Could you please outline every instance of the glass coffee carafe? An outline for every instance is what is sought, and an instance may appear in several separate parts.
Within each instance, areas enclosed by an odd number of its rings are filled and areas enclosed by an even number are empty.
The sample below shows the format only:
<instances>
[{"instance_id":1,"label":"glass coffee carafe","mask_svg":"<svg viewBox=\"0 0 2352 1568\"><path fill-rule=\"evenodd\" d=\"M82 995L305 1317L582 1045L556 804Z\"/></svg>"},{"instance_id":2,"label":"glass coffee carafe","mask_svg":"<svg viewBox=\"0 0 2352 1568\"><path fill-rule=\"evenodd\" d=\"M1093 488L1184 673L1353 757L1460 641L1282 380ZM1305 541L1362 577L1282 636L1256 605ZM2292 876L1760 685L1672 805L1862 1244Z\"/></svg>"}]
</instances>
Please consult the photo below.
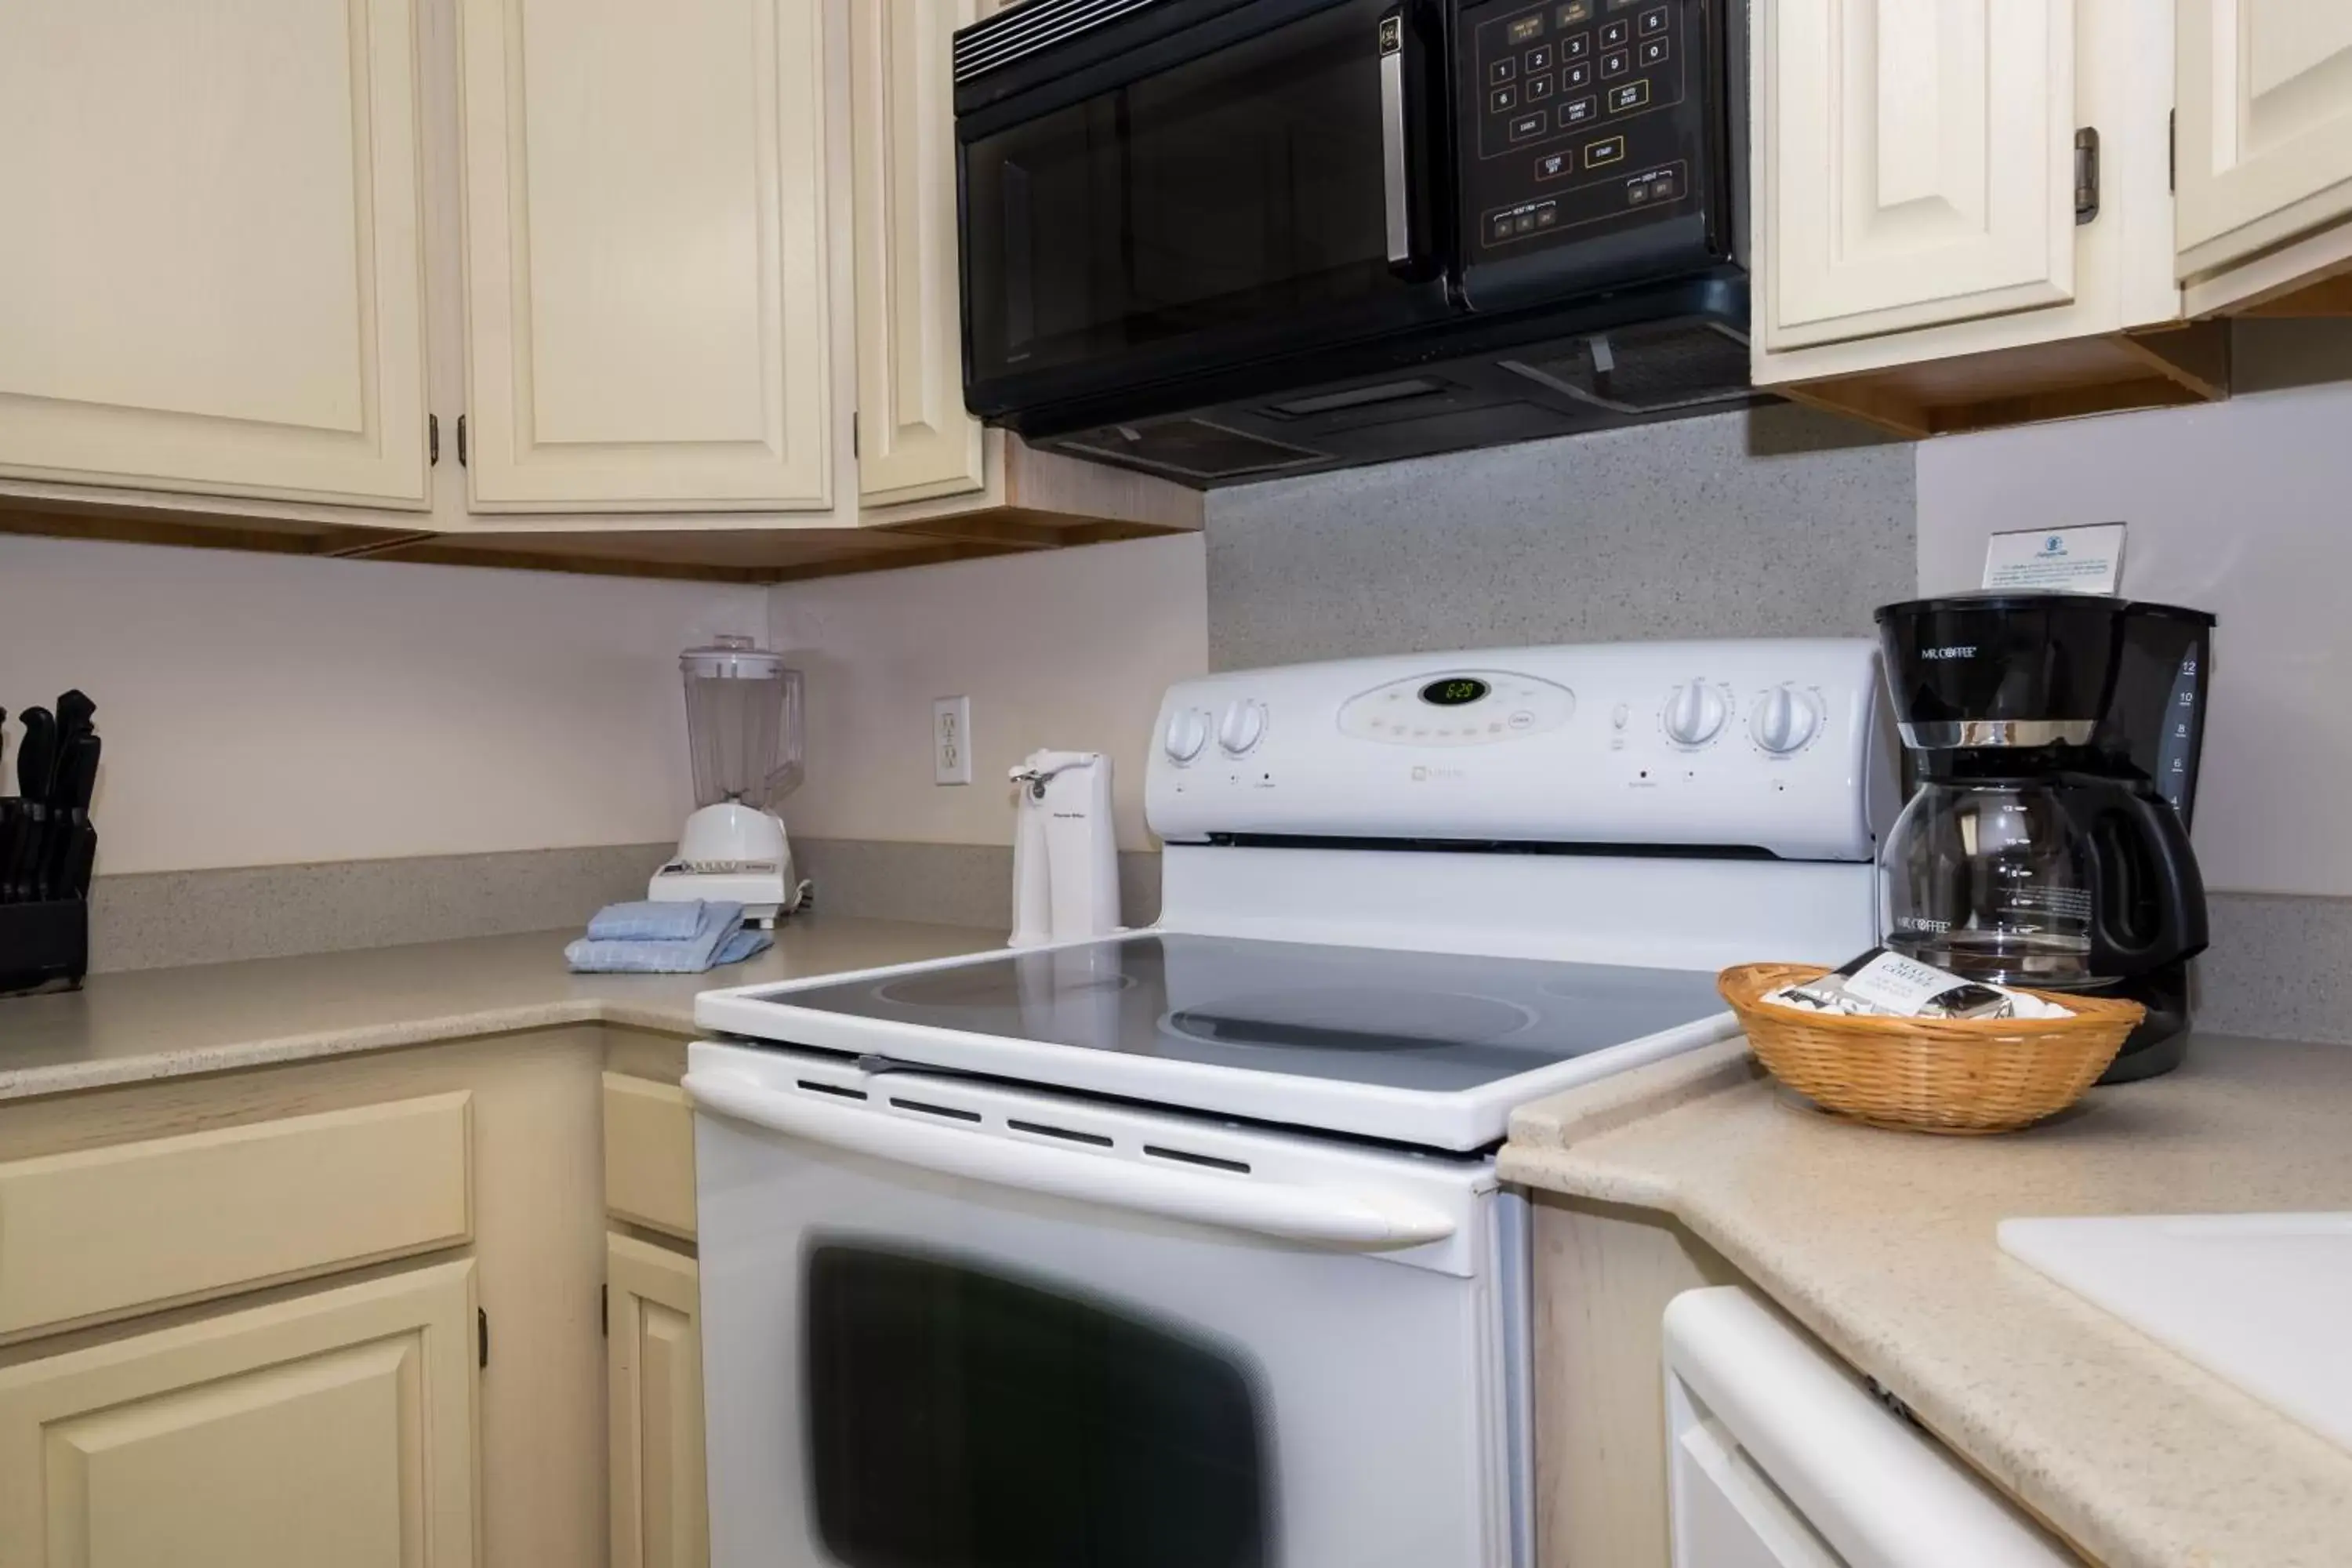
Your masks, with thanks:
<instances>
[{"instance_id":1,"label":"glass coffee carafe","mask_svg":"<svg viewBox=\"0 0 2352 1568\"><path fill-rule=\"evenodd\" d=\"M1883 857L1889 947L1970 979L2063 990L2095 988L2176 960L2202 943L2180 915L2198 878L2186 831L2174 809L2137 782L2072 773L2010 778L1924 780L1889 834Z\"/></svg>"}]
</instances>

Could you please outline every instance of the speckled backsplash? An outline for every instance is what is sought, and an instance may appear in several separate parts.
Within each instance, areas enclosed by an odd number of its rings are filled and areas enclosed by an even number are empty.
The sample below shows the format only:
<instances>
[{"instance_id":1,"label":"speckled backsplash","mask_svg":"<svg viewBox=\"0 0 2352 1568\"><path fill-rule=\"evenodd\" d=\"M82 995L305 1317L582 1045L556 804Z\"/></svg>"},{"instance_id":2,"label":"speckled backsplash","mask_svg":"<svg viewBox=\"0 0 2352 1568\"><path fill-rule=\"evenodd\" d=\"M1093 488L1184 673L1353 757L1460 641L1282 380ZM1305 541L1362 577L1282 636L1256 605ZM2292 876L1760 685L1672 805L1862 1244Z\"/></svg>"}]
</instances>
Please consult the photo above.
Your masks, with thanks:
<instances>
[{"instance_id":1,"label":"speckled backsplash","mask_svg":"<svg viewBox=\"0 0 2352 1568\"><path fill-rule=\"evenodd\" d=\"M1666 637L1870 635L1874 606L1912 595L1916 573L1915 449L1852 423L1788 405L1213 491L1206 524L1210 665L1223 670L1340 657L1480 647Z\"/></svg>"},{"instance_id":2,"label":"speckled backsplash","mask_svg":"<svg viewBox=\"0 0 2352 1568\"><path fill-rule=\"evenodd\" d=\"M646 877L675 847L656 844L169 872L99 878L92 893L92 969L96 973L322 952L578 927L604 904L643 897ZM801 839L794 844L803 874L817 880L819 908L856 917L1003 929L1011 921L1012 851L1008 847ZM1120 879L1125 920L1137 926L1156 921L1160 902L1158 854L1121 853Z\"/></svg>"}]
</instances>

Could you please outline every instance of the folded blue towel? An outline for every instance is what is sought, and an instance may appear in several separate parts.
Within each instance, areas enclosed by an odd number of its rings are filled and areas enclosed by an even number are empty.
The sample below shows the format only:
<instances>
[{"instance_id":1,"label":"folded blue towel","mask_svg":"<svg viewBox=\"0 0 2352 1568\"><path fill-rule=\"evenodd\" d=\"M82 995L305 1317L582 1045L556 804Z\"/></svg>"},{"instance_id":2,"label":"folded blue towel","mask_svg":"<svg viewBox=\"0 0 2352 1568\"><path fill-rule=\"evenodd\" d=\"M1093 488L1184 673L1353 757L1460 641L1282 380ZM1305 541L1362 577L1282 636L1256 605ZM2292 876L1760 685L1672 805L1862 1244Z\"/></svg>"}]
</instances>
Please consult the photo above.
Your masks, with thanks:
<instances>
[{"instance_id":1,"label":"folded blue towel","mask_svg":"<svg viewBox=\"0 0 2352 1568\"><path fill-rule=\"evenodd\" d=\"M599 911L588 923L586 935L590 941L691 941L698 934L707 907L699 901L638 901L613 904Z\"/></svg>"},{"instance_id":2,"label":"folded blue towel","mask_svg":"<svg viewBox=\"0 0 2352 1568\"><path fill-rule=\"evenodd\" d=\"M589 936L568 945L564 952L570 968L575 973L701 973L717 965L740 962L772 946L773 937L767 931L744 926L742 905L720 902L682 902L672 905L620 905L601 913L597 921L614 915L614 922L603 926L592 921ZM692 911L695 921L683 937L600 937L599 930L635 930L634 911L649 908Z\"/></svg>"}]
</instances>

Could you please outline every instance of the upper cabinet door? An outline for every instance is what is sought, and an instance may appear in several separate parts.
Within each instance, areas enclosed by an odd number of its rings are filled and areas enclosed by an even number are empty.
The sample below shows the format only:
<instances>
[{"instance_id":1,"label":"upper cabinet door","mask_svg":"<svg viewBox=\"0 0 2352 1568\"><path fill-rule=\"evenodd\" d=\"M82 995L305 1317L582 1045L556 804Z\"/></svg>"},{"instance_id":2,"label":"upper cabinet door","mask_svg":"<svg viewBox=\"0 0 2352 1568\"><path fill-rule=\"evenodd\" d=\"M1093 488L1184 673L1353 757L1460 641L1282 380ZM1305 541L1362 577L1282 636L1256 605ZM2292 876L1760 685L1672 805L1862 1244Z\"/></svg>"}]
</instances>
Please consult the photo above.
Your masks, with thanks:
<instances>
[{"instance_id":1,"label":"upper cabinet door","mask_svg":"<svg viewBox=\"0 0 2352 1568\"><path fill-rule=\"evenodd\" d=\"M1755 308L1766 349L1781 350L2063 303L2074 295L2073 183L2074 7L2072 0L1759 0L1758 40L1760 291Z\"/></svg>"},{"instance_id":2,"label":"upper cabinet door","mask_svg":"<svg viewBox=\"0 0 2352 1568\"><path fill-rule=\"evenodd\" d=\"M853 118L861 500L868 506L929 499L980 489L984 482L982 430L963 402L956 157L952 95L952 32L979 19L982 0L852 0Z\"/></svg>"},{"instance_id":3,"label":"upper cabinet door","mask_svg":"<svg viewBox=\"0 0 2352 1568\"><path fill-rule=\"evenodd\" d=\"M461 0L471 499L480 510L807 510L830 506L832 416L826 258L825 75L821 0Z\"/></svg>"},{"instance_id":4,"label":"upper cabinet door","mask_svg":"<svg viewBox=\"0 0 2352 1568\"><path fill-rule=\"evenodd\" d=\"M410 0L75 1L0 6L0 475L142 488L422 508L427 494L415 41Z\"/></svg>"},{"instance_id":5,"label":"upper cabinet door","mask_svg":"<svg viewBox=\"0 0 2352 1568\"><path fill-rule=\"evenodd\" d=\"M2352 6L2340 0L2179 0L2176 14L2178 89L2176 151L2178 263L2182 279L2214 270L2305 231L2352 215Z\"/></svg>"}]
</instances>

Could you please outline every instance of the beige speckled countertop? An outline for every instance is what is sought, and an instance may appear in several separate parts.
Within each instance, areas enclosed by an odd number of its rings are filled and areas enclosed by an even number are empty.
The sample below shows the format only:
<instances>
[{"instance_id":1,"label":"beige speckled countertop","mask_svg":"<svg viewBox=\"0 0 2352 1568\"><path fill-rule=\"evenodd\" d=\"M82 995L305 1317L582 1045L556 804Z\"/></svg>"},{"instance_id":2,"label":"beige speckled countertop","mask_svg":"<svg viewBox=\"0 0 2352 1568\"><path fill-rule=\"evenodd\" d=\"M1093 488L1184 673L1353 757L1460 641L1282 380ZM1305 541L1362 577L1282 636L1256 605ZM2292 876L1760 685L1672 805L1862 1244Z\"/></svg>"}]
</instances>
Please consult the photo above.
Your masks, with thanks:
<instances>
[{"instance_id":1,"label":"beige speckled countertop","mask_svg":"<svg viewBox=\"0 0 2352 1568\"><path fill-rule=\"evenodd\" d=\"M982 951L1002 944L1003 933L973 928L815 915L786 921L773 948L751 961L699 975L572 975L564 967L562 949L577 932L551 932L98 975L79 992L0 1000L0 1100L572 1023L606 1022L679 1034L691 1033L693 997L707 989L796 978Z\"/></svg>"},{"instance_id":2,"label":"beige speckled countertop","mask_svg":"<svg viewBox=\"0 0 2352 1568\"><path fill-rule=\"evenodd\" d=\"M2345 1568L2352 1563L2352 1454L2287 1420L1999 1251L1995 1222L2011 1215L2352 1209L2352 1047L2199 1037L2184 1069L2149 1083L2098 1090L2073 1112L2023 1133L1981 1140L1883 1132L1831 1120L1775 1091L1735 1041L1523 1109L1514 1119L1503 1173L1537 1187L1674 1214L1849 1361L1889 1387L1929 1426L2109 1568Z\"/></svg>"}]
</instances>

